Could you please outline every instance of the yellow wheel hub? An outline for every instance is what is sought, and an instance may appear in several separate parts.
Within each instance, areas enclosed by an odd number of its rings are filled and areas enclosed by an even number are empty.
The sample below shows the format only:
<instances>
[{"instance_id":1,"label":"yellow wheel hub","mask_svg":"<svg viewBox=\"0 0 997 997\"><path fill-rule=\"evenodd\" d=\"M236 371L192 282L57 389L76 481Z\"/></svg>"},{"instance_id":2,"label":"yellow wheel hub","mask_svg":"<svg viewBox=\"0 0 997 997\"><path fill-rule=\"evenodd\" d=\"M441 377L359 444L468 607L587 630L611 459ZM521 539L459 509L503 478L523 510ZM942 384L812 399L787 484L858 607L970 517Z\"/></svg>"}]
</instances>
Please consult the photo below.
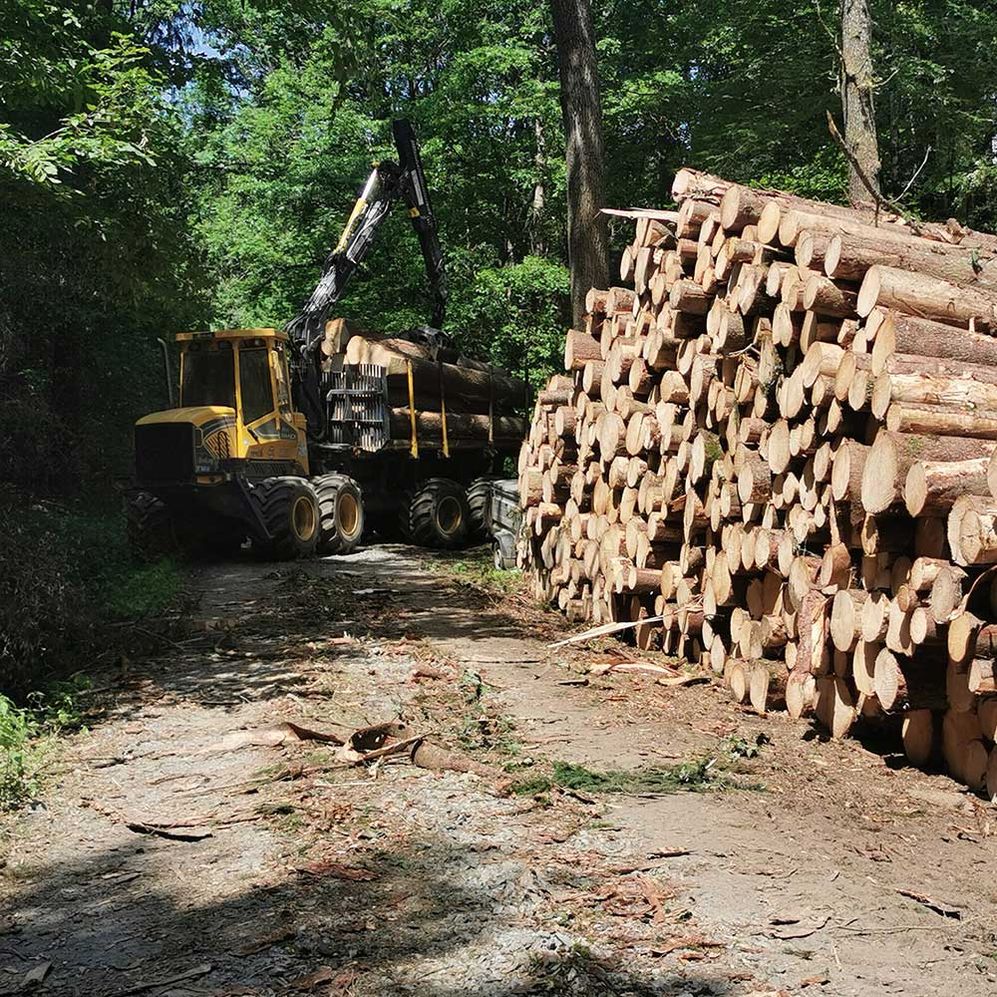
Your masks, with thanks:
<instances>
[{"instance_id":1,"label":"yellow wheel hub","mask_svg":"<svg viewBox=\"0 0 997 997\"><path fill-rule=\"evenodd\" d=\"M291 526L296 537L301 541L308 542L314 535L318 525L314 503L306 496L299 496L294 500L291 510Z\"/></svg>"},{"instance_id":2,"label":"yellow wheel hub","mask_svg":"<svg viewBox=\"0 0 997 997\"><path fill-rule=\"evenodd\" d=\"M338 525L340 536L345 540L351 540L355 538L360 526L360 511L359 504L354 495L345 493L338 496L336 521Z\"/></svg>"}]
</instances>

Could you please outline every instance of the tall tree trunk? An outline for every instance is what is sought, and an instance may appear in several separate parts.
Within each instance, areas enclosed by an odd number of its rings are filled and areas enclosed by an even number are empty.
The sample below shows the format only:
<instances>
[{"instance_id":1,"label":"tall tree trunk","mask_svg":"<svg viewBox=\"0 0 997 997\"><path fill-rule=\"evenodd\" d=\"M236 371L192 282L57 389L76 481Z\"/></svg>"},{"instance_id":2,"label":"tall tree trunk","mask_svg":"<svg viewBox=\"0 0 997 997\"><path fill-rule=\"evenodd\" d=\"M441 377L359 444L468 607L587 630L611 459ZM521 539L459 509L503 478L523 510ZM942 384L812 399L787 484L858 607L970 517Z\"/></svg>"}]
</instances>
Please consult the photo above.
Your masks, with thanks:
<instances>
[{"instance_id":1,"label":"tall tree trunk","mask_svg":"<svg viewBox=\"0 0 997 997\"><path fill-rule=\"evenodd\" d=\"M842 0L840 85L844 123L844 139L875 192L879 194L880 164L874 105L873 68L871 54L872 23L868 0ZM870 201L874 198L854 165L849 163L849 198L853 204Z\"/></svg>"},{"instance_id":2,"label":"tall tree trunk","mask_svg":"<svg viewBox=\"0 0 997 997\"><path fill-rule=\"evenodd\" d=\"M593 25L589 0L551 0L560 74L562 111L566 136L568 223L568 248L573 318L577 322L584 312L584 300L589 287L608 285L608 230L605 217L599 213L603 203L603 148L601 107Z\"/></svg>"}]
</instances>

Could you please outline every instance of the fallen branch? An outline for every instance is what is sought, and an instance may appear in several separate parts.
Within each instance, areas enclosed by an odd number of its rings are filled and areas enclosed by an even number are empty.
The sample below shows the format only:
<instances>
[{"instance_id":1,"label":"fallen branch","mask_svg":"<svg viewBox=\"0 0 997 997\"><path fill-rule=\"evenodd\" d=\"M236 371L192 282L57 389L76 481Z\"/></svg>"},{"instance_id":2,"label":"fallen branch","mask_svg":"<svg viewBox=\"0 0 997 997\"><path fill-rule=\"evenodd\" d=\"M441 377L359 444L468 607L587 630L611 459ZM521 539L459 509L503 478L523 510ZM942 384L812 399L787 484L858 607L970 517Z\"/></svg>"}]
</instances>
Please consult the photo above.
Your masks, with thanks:
<instances>
[{"instance_id":1,"label":"fallen branch","mask_svg":"<svg viewBox=\"0 0 997 997\"><path fill-rule=\"evenodd\" d=\"M913 900L946 918L961 920L962 914L959 909L937 901L926 895L904 889L896 889L900 895Z\"/></svg>"},{"instance_id":2,"label":"fallen branch","mask_svg":"<svg viewBox=\"0 0 997 997\"><path fill-rule=\"evenodd\" d=\"M876 184L869 178L862 165L847 144L842 136L830 111L826 111L830 134L841 149L859 178L876 204L877 208L888 209L897 214L916 231L919 227L917 221L905 211L901 205L883 195Z\"/></svg>"},{"instance_id":3,"label":"fallen branch","mask_svg":"<svg viewBox=\"0 0 997 997\"><path fill-rule=\"evenodd\" d=\"M640 620L606 624L592 628L582 633L548 645L552 649L575 643L577 643L600 636L607 635L650 624L663 621L664 617L660 615L644 618Z\"/></svg>"},{"instance_id":4,"label":"fallen branch","mask_svg":"<svg viewBox=\"0 0 997 997\"><path fill-rule=\"evenodd\" d=\"M151 835L171 840L194 842L202 840L213 836L213 832L209 830L198 831L192 830L186 831L165 826L135 821L128 821L125 826L135 833Z\"/></svg>"},{"instance_id":5,"label":"fallen branch","mask_svg":"<svg viewBox=\"0 0 997 997\"><path fill-rule=\"evenodd\" d=\"M173 976L156 980L139 983L119 992L119 997L124 997L147 990L166 986L205 975L213 970L212 964L205 963Z\"/></svg>"}]
</instances>

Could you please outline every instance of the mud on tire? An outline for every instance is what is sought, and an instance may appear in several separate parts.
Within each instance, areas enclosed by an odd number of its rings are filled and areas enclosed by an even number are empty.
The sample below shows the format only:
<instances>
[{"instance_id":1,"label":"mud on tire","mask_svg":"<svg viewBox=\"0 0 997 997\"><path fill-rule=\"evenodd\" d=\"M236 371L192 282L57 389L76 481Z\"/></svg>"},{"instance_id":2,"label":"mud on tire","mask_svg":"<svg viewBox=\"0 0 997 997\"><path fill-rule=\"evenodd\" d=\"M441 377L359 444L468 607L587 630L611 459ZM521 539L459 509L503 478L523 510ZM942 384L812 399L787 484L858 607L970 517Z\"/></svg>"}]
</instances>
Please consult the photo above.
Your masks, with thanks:
<instances>
[{"instance_id":1,"label":"mud on tire","mask_svg":"<svg viewBox=\"0 0 997 997\"><path fill-rule=\"evenodd\" d=\"M408 505L407 534L411 543L421 546L443 549L454 549L465 545L469 536L470 520L467 497L463 488L455 481L443 478L430 478L420 484L414 492Z\"/></svg>"},{"instance_id":2,"label":"mud on tire","mask_svg":"<svg viewBox=\"0 0 997 997\"><path fill-rule=\"evenodd\" d=\"M320 534L320 517L318 497L315 490L309 482L301 478L287 476L266 479L253 488L251 495L271 535L269 542L255 537L252 544L257 553L266 559L282 561L310 556L316 552Z\"/></svg>"},{"instance_id":3,"label":"mud on tire","mask_svg":"<svg viewBox=\"0 0 997 997\"><path fill-rule=\"evenodd\" d=\"M344 474L333 473L311 479L318 499L320 518L320 533L316 551L321 555L345 554L353 550L361 540L365 527L365 515L360 487L355 480Z\"/></svg>"}]
</instances>

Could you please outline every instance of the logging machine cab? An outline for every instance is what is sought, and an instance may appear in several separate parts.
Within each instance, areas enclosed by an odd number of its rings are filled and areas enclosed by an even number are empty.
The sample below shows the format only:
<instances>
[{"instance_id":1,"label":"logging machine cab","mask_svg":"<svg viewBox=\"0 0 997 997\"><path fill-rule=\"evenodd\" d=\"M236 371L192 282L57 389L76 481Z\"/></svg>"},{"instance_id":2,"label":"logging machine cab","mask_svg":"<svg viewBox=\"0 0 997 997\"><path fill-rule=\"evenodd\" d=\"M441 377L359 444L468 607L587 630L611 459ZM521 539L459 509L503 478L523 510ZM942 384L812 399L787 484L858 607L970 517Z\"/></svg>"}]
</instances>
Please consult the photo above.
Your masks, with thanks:
<instances>
[{"instance_id":1,"label":"logging machine cab","mask_svg":"<svg viewBox=\"0 0 997 997\"><path fill-rule=\"evenodd\" d=\"M309 462L305 417L293 408L287 334L273 329L239 329L179 334L179 393L177 407L151 413L136 421L134 438L136 487L127 505L129 531L134 547L149 553L172 548L178 541L189 548L222 554L234 552L248 536L274 557L289 557L315 549L320 535L320 511L314 490L308 486ZM167 363L167 384L171 403L174 397Z\"/></svg>"},{"instance_id":2,"label":"logging machine cab","mask_svg":"<svg viewBox=\"0 0 997 997\"><path fill-rule=\"evenodd\" d=\"M135 424L136 470L140 485L195 484L206 486L222 483L236 471L252 480L278 474L308 475L308 456L304 417L293 410L286 334L270 328L179 334L179 407L146 415Z\"/></svg>"}]
</instances>

